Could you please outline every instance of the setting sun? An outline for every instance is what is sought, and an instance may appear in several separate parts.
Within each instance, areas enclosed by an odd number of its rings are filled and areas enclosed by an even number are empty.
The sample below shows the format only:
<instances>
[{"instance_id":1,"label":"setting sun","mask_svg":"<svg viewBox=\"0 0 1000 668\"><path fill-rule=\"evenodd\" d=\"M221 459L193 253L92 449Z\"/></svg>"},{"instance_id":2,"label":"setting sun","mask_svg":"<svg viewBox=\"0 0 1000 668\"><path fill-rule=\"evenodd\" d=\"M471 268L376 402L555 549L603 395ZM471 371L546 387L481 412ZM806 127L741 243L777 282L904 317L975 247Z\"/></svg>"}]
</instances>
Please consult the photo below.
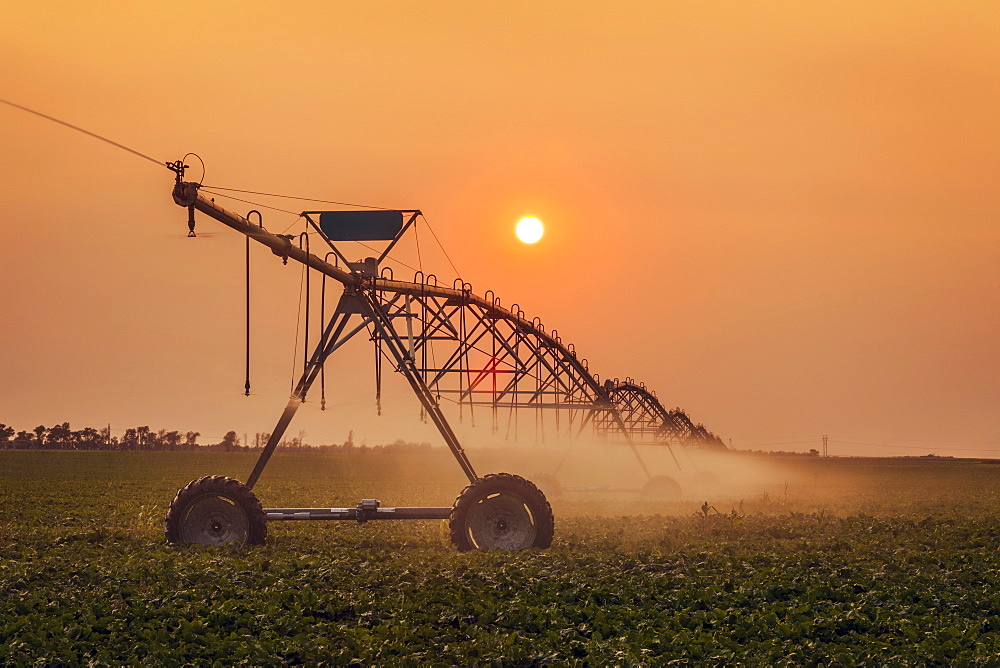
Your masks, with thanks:
<instances>
[{"instance_id":1,"label":"setting sun","mask_svg":"<svg viewBox=\"0 0 1000 668\"><path fill-rule=\"evenodd\" d=\"M516 234L519 240L528 244L532 244L540 240L543 235L544 229L541 221L536 218L531 216L523 217L517 224L516 229Z\"/></svg>"}]
</instances>

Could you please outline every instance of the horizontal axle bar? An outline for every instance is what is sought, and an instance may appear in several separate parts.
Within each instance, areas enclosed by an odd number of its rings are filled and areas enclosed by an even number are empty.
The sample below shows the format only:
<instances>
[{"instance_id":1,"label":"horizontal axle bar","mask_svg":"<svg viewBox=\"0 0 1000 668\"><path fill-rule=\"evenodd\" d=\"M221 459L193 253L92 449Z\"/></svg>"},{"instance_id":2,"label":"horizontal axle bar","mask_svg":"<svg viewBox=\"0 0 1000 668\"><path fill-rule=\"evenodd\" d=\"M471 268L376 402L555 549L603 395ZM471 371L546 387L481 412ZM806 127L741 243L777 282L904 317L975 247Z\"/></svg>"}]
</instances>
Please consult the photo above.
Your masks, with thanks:
<instances>
[{"instance_id":1,"label":"horizontal axle bar","mask_svg":"<svg viewBox=\"0 0 1000 668\"><path fill-rule=\"evenodd\" d=\"M267 521L297 520L350 520L362 523L371 520L436 520L449 519L452 507L403 507L399 508L367 507L359 508L268 508L264 509Z\"/></svg>"}]
</instances>

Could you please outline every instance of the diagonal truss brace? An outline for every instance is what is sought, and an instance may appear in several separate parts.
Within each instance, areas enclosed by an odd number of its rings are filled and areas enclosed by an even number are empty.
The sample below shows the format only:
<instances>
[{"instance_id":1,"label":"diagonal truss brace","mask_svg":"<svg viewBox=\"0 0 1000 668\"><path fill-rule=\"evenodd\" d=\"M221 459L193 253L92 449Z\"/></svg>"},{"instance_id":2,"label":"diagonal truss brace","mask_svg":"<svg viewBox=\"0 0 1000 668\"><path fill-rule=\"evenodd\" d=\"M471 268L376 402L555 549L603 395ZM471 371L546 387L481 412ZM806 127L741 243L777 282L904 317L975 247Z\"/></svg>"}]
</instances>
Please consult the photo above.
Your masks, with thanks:
<instances>
[{"instance_id":1,"label":"diagonal truss brace","mask_svg":"<svg viewBox=\"0 0 1000 668\"><path fill-rule=\"evenodd\" d=\"M413 282L399 281L353 265L345 270L239 216L226 210L200 194L199 184L184 182L180 172L172 195L177 204L206 214L267 247L282 259L293 259L341 283L345 290L298 382L248 482L252 488L330 354L362 330L373 328L375 344L395 362L470 480L476 480L476 474L440 407L441 399L452 401L472 415L474 407L486 407L493 412L495 429L498 409L510 409L510 419L519 411L535 409L536 430L545 412L554 415L556 435L560 430L560 415L569 420L568 433L590 427L600 436L614 435L628 444L646 475L650 474L635 446L636 439L667 445L699 442L724 444L701 425L694 425L682 410L666 411L651 392L629 382L601 383L570 344L563 344L555 331L547 332L538 320L528 320L516 305L503 309L489 290L483 297L474 295L470 284L442 287L430 276L415 277Z\"/></svg>"},{"instance_id":2,"label":"diagonal truss brace","mask_svg":"<svg viewBox=\"0 0 1000 668\"><path fill-rule=\"evenodd\" d=\"M433 421L471 483L478 477L461 444L445 418L437 401L416 369L411 356L393 328L389 314L365 291L351 291L345 290L301 376L298 381L247 482L247 487L252 489L256 483L298 409L304 402L310 388L317 378L328 357L356 334L370 326L375 327L395 361L398 369L406 377L418 399ZM360 315L361 322L347 331L347 326L353 315Z\"/></svg>"}]
</instances>

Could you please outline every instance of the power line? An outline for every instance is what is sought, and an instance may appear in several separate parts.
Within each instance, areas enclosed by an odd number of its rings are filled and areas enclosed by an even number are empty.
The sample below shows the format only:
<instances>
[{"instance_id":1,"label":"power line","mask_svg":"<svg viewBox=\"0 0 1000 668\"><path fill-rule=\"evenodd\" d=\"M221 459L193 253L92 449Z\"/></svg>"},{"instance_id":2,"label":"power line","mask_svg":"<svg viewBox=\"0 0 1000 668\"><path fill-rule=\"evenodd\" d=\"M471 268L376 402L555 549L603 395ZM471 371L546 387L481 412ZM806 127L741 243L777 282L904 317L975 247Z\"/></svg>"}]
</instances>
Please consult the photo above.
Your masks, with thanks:
<instances>
[{"instance_id":1,"label":"power line","mask_svg":"<svg viewBox=\"0 0 1000 668\"><path fill-rule=\"evenodd\" d=\"M166 163L138 151L129 147L70 123L1 98L0 102L21 110L70 128L138 156L156 164L162 166Z\"/></svg>"},{"instance_id":2,"label":"power line","mask_svg":"<svg viewBox=\"0 0 1000 668\"><path fill-rule=\"evenodd\" d=\"M890 448L895 448L911 450L927 450L930 446L912 446L865 442L831 440L832 443L847 445L857 445L873 447ZM1000 448L984 445L983 447L973 448L957 448L949 447L945 449L948 451L973 452L997 452Z\"/></svg>"}]
</instances>

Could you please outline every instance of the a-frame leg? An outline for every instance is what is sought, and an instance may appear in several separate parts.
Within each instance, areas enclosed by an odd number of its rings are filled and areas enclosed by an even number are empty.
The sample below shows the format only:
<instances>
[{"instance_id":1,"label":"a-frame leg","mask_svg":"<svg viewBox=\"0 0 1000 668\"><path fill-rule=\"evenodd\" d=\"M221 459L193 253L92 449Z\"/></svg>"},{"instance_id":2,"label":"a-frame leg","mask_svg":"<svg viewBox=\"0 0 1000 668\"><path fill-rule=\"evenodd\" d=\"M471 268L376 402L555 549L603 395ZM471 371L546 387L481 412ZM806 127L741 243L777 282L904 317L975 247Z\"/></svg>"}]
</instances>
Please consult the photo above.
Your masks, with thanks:
<instances>
[{"instance_id":1,"label":"a-frame leg","mask_svg":"<svg viewBox=\"0 0 1000 668\"><path fill-rule=\"evenodd\" d=\"M358 298L353 294L345 293L341 298L325 329L323 334L294 389L252 472L245 485L251 490L257 481L299 407L304 402L307 392L317 377L328 356L337 348L362 329L365 323L357 326L344 336L344 331L352 315L360 313L358 306Z\"/></svg>"}]
</instances>

